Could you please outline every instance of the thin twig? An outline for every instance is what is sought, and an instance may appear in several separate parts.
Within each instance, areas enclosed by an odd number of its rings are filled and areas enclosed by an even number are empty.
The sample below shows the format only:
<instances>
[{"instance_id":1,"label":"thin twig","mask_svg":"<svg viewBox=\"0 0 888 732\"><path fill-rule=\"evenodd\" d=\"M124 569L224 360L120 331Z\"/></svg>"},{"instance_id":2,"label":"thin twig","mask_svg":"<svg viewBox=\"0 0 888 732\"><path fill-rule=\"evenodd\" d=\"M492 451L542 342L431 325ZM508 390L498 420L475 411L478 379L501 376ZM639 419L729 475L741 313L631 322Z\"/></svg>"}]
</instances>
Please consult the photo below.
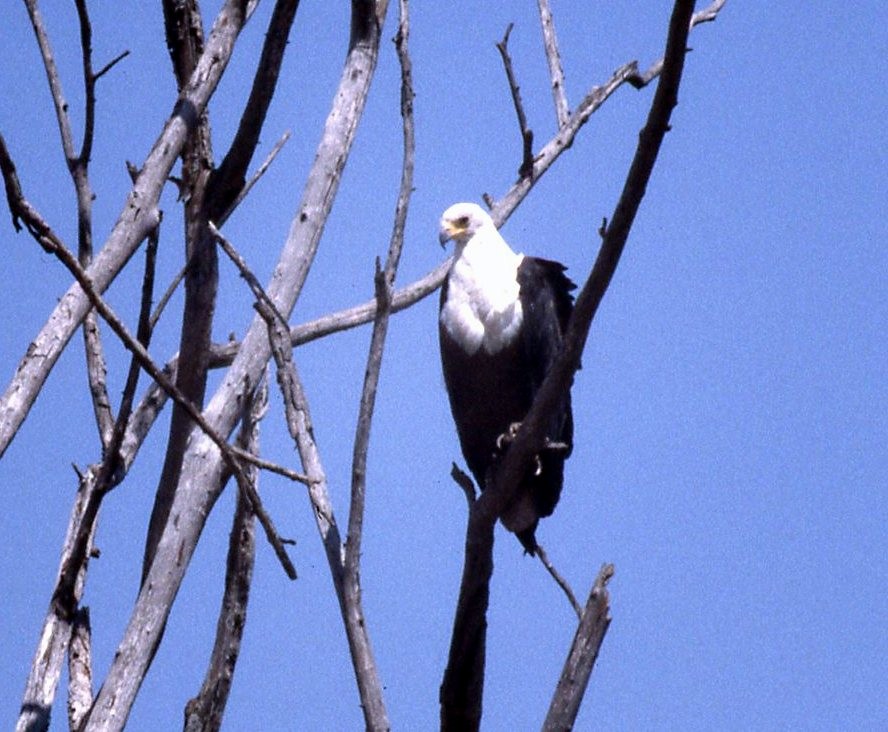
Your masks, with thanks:
<instances>
[{"instance_id":1,"label":"thin twig","mask_svg":"<svg viewBox=\"0 0 888 732\"><path fill-rule=\"evenodd\" d=\"M553 17L550 9L548 0L538 0L539 11L546 56L550 74L552 91L557 124L559 129L564 127L568 122L570 114L566 93L563 71Z\"/></svg>"},{"instance_id":2,"label":"thin twig","mask_svg":"<svg viewBox=\"0 0 888 732\"><path fill-rule=\"evenodd\" d=\"M257 300L264 304L280 322L286 324L286 320L277 308L243 258L232 244L223 236L214 223L210 220L208 227L215 240L236 266L241 276L247 283Z\"/></svg>"},{"instance_id":3,"label":"thin twig","mask_svg":"<svg viewBox=\"0 0 888 732\"><path fill-rule=\"evenodd\" d=\"M472 505L476 499L476 487L474 482L469 475L459 468L454 461L451 466L451 476L463 492L466 498L468 506L470 510Z\"/></svg>"},{"instance_id":4,"label":"thin twig","mask_svg":"<svg viewBox=\"0 0 888 732\"><path fill-rule=\"evenodd\" d=\"M645 87L655 78L661 73L663 67L664 59L660 58L651 64L651 66L644 72L637 72L629 76L627 80L634 88L641 89ZM697 25L707 22L713 22L724 5L727 0L715 0L710 5L693 14L689 23L689 30L691 30Z\"/></svg>"},{"instance_id":5,"label":"thin twig","mask_svg":"<svg viewBox=\"0 0 888 732\"><path fill-rule=\"evenodd\" d=\"M270 166L292 135L288 129L280 137L257 170L244 185L221 217L218 222L219 226L223 225L231 215L243 201L255 185L267 171Z\"/></svg>"},{"instance_id":6,"label":"thin twig","mask_svg":"<svg viewBox=\"0 0 888 732\"><path fill-rule=\"evenodd\" d=\"M175 293L184 278L188 267L187 262L179 271L170 283L157 303L150 319L150 325L152 330L155 328L159 320L169 301Z\"/></svg>"},{"instance_id":7,"label":"thin twig","mask_svg":"<svg viewBox=\"0 0 888 732\"><path fill-rule=\"evenodd\" d=\"M566 579L557 570L549 559L547 554L541 545L537 542L536 552L540 560L544 567L556 583L564 593L579 619L582 619L582 608L579 604L574 593Z\"/></svg>"},{"instance_id":8,"label":"thin twig","mask_svg":"<svg viewBox=\"0 0 888 732\"><path fill-rule=\"evenodd\" d=\"M93 74L93 80L98 81L101 77L107 73L116 65L130 54L130 50L125 50L119 54Z\"/></svg>"},{"instance_id":9,"label":"thin twig","mask_svg":"<svg viewBox=\"0 0 888 732\"><path fill-rule=\"evenodd\" d=\"M502 58L518 121L522 142L522 162L519 169L519 177L524 178L532 176L534 168L533 163L533 132L528 126L519 87L513 70L511 58L508 49L508 40L513 27L511 22L507 27L503 39L495 45Z\"/></svg>"}]
</instances>

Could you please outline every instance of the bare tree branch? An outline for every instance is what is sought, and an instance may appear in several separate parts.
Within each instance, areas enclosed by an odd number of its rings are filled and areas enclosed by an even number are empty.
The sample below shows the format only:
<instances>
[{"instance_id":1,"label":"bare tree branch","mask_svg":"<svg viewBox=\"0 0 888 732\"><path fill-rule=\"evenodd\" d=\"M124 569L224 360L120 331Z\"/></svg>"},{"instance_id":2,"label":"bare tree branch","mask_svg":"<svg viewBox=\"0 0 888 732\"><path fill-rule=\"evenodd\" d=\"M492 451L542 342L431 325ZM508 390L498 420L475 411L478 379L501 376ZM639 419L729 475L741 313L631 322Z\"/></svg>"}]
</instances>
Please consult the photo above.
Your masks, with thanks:
<instances>
[{"instance_id":1,"label":"bare tree branch","mask_svg":"<svg viewBox=\"0 0 888 732\"><path fill-rule=\"evenodd\" d=\"M16 726L16 732L29 732L48 729L51 711L71 635L73 614L70 609L55 602L55 593L45 618L26 684L19 716ZM96 472L90 468L85 474L80 476L79 487L65 536L57 579L59 583L75 549L76 538L80 530L87 507L93 502L96 489ZM75 602L79 602L82 593L84 568L78 573L72 594Z\"/></svg>"},{"instance_id":2,"label":"bare tree branch","mask_svg":"<svg viewBox=\"0 0 888 732\"><path fill-rule=\"evenodd\" d=\"M92 703L91 629L89 607L80 607L74 617L68 653L69 660L68 669L69 683L68 704L68 717L70 729L75 730L79 728L80 724Z\"/></svg>"},{"instance_id":3,"label":"bare tree branch","mask_svg":"<svg viewBox=\"0 0 888 732\"><path fill-rule=\"evenodd\" d=\"M252 176L243 186L227 209L216 223L220 226L224 224L227 219L246 197L254 186L265 173L268 169L290 137L291 135L290 131L285 131L268 154L263 162Z\"/></svg>"},{"instance_id":4,"label":"bare tree branch","mask_svg":"<svg viewBox=\"0 0 888 732\"><path fill-rule=\"evenodd\" d=\"M539 11L545 49L551 80L553 98L557 124L559 129L565 126L568 122L570 114L564 83L564 74L560 56L554 22L548 0L538 0Z\"/></svg>"},{"instance_id":5,"label":"bare tree branch","mask_svg":"<svg viewBox=\"0 0 888 732\"><path fill-rule=\"evenodd\" d=\"M287 329L262 302L257 308L267 319L272 350L277 369L277 379L283 396L289 431L295 442L303 464L303 468L310 477L309 494L339 604L351 656L367 730L388 730L389 724L382 696L382 690L359 597L347 592L345 582L345 551L328 493L326 475L314 437L308 401L292 360L291 348L287 341Z\"/></svg>"},{"instance_id":6,"label":"bare tree branch","mask_svg":"<svg viewBox=\"0 0 888 732\"><path fill-rule=\"evenodd\" d=\"M254 517L245 495L238 491L229 542L223 598L218 618L215 641L205 678L199 694L186 704L184 729L188 732L219 730L231 686L244 631L255 557ZM263 381L246 410L238 441L239 447L256 455L259 450L259 424L268 409L268 381ZM248 469L247 478L254 482L259 479L256 469Z\"/></svg>"},{"instance_id":7,"label":"bare tree branch","mask_svg":"<svg viewBox=\"0 0 888 732\"><path fill-rule=\"evenodd\" d=\"M27 0L26 5L42 57L53 101L66 163L74 185L77 202L78 236L78 257L82 266L88 266L92 257L92 205L93 195L88 176L88 167L94 136L95 106L95 78L91 63L91 27L84 0L75 1L79 19L85 100L84 105L84 130L80 153L76 152L66 101L51 46L36 0ZM88 380L96 421L103 447L108 447L114 422L107 391L105 359L95 314L89 313L84 322L83 332Z\"/></svg>"},{"instance_id":8,"label":"bare tree branch","mask_svg":"<svg viewBox=\"0 0 888 732\"><path fill-rule=\"evenodd\" d=\"M276 0L249 96L236 133L222 163L212 174L206 213L208 219L221 225L243 189L247 170L257 147L268 109L275 92L290 32L300 0Z\"/></svg>"},{"instance_id":9,"label":"bare tree branch","mask_svg":"<svg viewBox=\"0 0 888 732\"><path fill-rule=\"evenodd\" d=\"M104 292L140 244L159 221L157 203L160 193L190 131L206 105L225 69L235 41L244 22L244 0L226 0L216 19L205 50L186 88L182 91L171 115L145 161L128 196L122 212L109 237L87 272L97 292ZM71 336L91 307L91 301L75 282L60 299L47 322L32 342L0 400L0 457L4 453L30 409L45 380Z\"/></svg>"},{"instance_id":10,"label":"bare tree branch","mask_svg":"<svg viewBox=\"0 0 888 732\"><path fill-rule=\"evenodd\" d=\"M626 80L637 89L642 89L661 73L665 59L661 58L656 61L644 72L637 71ZM715 20L719 12L725 4L726 0L715 0L709 6L693 14L689 23L689 30L693 30L696 25L707 22L711 22Z\"/></svg>"},{"instance_id":11,"label":"bare tree branch","mask_svg":"<svg viewBox=\"0 0 888 732\"><path fill-rule=\"evenodd\" d=\"M572 589L565 578L561 575L549 559L545 549L538 543L536 549L536 553L541 563L565 595L577 615L578 619L582 620L582 609L577 601Z\"/></svg>"},{"instance_id":12,"label":"bare tree branch","mask_svg":"<svg viewBox=\"0 0 888 732\"><path fill-rule=\"evenodd\" d=\"M179 337L179 365L176 376L176 386L188 402L200 410L204 401L208 371L207 354L211 341L218 286L218 257L216 248L206 229L205 207L209 196L208 190L213 162L212 144L208 110L204 109L198 117L181 151L181 181L179 186L182 205L185 254L184 302ZM160 533L168 518L186 444L194 424L189 417L187 409L176 403L173 407L163 463L147 530L142 568L143 579L152 560ZM162 0L167 48L171 58L178 90L182 90L196 67L204 48L203 25L197 0Z\"/></svg>"},{"instance_id":13,"label":"bare tree branch","mask_svg":"<svg viewBox=\"0 0 888 732\"><path fill-rule=\"evenodd\" d=\"M86 725L86 730L121 729L161 637L161 632L205 522L220 489L219 482L224 469L223 457L205 435L197 435L189 442L172 509L181 517L177 523L168 522L161 536L155 556L110 669ZM362 111L378 57L380 30L387 6L386 0L352 3L351 39L342 76L302 198L268 292L280 312L289 316L314 257ZM205 410L207 422L224 435L230 432L238 418L237 395L248 393L257 384L270 355L267 326L261 317L256 317L221 386Z\"/></svg>"},{"instance_id":14,"label":"bare tree branch","mask_svg":"<svg viewBox=\"0 0 888 732\"><path fill-rule=\"evenodd\" d=\"M584 696L591 673L605 635L610 623L609 604L609 597L606 586L614 571L613 565L608 564L602 567L594 583L585 607L582 612L579 625L553 696L543 727L544 732L562 732L573 729L580 705Z\"/></svg>"},{"instance_id":15,"label":"bare tree branch","mask_svg":"<svg viewBox=\"0 0 888 732\"><path fill-rule=\"evenodd\" d=\"M359 565L366 482L366 468L370 431L389 318L392 308L393 285L403 246L405 223L412 193L415 149L413 106L412 68L408 49L409 27L409 10L407 0L399 0L400 21L398 31L394 40L401 68L401 112L403 127L403 157L401 183L395 211L395 218L385 267L381 271L377 259L375 277L376 309L362 391L353 452L351 498L349 514L348 536L345 549L345 574L346 592L359 596Z\"/></svg>"},{"instance_id":16,"label":"bare tree branch","mask_svg":"<svg viewBox=\"0 0 888 732\"><path fill-rule=\"evenodd\" d=\"M514 24L509 23L503 38L496 46L502 58L518 121L522 142L522 162L519 168L519 177L524 178L533 175L533 132L528 126L519 87L514 74L511 57L508 51L508 40Z\"/></svg>"}]
</instances>

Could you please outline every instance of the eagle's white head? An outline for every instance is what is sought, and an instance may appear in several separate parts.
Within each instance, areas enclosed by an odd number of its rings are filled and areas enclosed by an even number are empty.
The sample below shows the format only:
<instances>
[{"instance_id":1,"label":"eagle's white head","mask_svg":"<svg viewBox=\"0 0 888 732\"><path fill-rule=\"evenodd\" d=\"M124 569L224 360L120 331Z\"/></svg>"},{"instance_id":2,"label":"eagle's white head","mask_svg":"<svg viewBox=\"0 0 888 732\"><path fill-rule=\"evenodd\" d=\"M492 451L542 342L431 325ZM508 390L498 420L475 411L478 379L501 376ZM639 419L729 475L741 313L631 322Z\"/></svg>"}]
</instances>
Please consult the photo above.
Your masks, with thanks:
<instances>
[{"instance_id":1,"label":"eagle's white head","mask_svg":"<svg viewBox=\"0 0 888 732\"><path fill-rule=\"evenodd\" d=\"M496 228L490 215L477 204L468 202L462 202L451 205L441 216L439 231L439 240L442 246L448 241L452 239L459 245L464 245L478 233L496 232Z\"/></svg>"},{"instance_id":2,"label":"eagle's white head","mask_svg":"<svg viewBox=\"0 0 888 732\"><path fill-rule=\"evenodd\" d=\"M489 214L476 204L463 202L450 206L441 216L439 238L442 246L452 238L456 244L455 256L447 281L447 293L440 312L440 322L447 333L470 355L480 348L493 355L510 343L517 334L522 321L522 306L519 299L520 289L517 279L517 270L524 256L515 253L503 239Z\"/></svg>"}]
</instances>

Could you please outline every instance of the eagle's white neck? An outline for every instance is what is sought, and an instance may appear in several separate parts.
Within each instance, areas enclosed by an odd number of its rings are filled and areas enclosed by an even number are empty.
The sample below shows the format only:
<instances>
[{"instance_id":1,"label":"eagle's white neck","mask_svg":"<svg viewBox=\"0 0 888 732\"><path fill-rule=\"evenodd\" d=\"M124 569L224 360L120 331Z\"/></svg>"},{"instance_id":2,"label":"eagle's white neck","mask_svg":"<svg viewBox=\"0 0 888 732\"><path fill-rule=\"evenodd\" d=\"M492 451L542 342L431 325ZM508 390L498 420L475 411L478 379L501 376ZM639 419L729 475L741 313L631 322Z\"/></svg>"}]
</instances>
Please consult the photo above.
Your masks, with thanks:
<instances>
[{"instance_id":1,"label":"eagle's white neck","mask_svg":"<svg viewBox=\"0 0 888 732\"><path fill-rule=\"evenodd\" d=\"M441 309L440 322L449 335L470 355L481 349L489 354L495 354L510 343L519 331L523 316L517 279L517 270L524 256L512 251L491 222L483 226L466 242L457 242L454 263L449 274L447 298Z\"/></svg>"}]
</instances>

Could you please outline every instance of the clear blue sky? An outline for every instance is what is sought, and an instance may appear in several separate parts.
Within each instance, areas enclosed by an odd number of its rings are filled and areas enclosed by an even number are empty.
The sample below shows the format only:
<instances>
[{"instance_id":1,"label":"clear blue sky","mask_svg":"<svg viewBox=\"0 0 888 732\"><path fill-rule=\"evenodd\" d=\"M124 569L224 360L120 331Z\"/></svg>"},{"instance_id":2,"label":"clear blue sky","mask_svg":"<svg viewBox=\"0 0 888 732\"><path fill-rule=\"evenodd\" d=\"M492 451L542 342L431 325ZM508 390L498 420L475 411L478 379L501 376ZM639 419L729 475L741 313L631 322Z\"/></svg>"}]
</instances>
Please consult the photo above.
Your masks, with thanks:
<instances>
[{"instance_id":1,"label":"clear blue sky","mask_svg":"<svg viewBox=\"0 0 888 732\"><path fill-rule=\"evenodd\" d=\"M784 4L730 0L717 22L694 31L678 108L623 260L594 325L574 394L577 434L561 505L537 535L579 594L585 595L601 563L613 561L612 622L578 722L578 729L888 729L888 273L886 87L879 73L888 53L888 14L882 2ZM438 364L434 297L393 319L371 448L363 574L367 618L395 729L433 729L461 567L465 503L447 473L458 452ZM422 276L445 256L435 241L438 215L449 203L505 193L520 162L519 138L495 43L514 21L511 45L531 125L540 144L553 134L554 121L534 2L508 3L415 3L412 30L418 148L416 182L399 282ZM226 729L359 729L363 722L326 564L303 489L266 475L260 489L282 533L299 541L291 553L301 578L289 583L261 538L244 647L226 717ZM76 483L71 464L85 465L99 458L79 343L73 341L0 467L6 509L0 515L0 604L5 628L0 670L0 726L12 725L49 596ZM304 3L298 13L281 89L265 129L261 156L287 128L294 138L225 231L265 279L277 258L337 80L347 36L347 3ZM367 113L295 322L364 300L372 293L373 259L387 248L400 164L397 63L387 39ZM503 229L515 248L565 261L576 281L584 280L596 252L598 224L613 210L652 92L624 89L611 99ZM485 730L538 728L573 633L575 620L561 595L511 535L498 531L491 602ZM98 242L118 215L128 183L124 159L140 164L172 106L174 92L157 4L94 3L95 66L130 48L132 55L100 82L93 171ZM0 123L28 195L68 242L75 242L75 204L36 47L22 4L14 3L0 26ZM212 514L129 726L134 730L178 729L184 704L200 687L218 609L232 498L228 490ZM137 592L144 534L164 445L158 431L129 478L104 503L85 601L92 609L96 677L103 678ZM628 59L647 64L661 54L670 3L554 3L571 105ZM353 429L369 331L363 329L297 349L337 514L344 522ZM3 214L0 229L6 286L0 289L0 380L4 385L70 278ZM217 156L225 151L271 6L267 0L253 19L211 109ZM42 3L78 131L80 126L79 47L71 2ZM226 263L215 336L242 335L252 314L250 294ZM181 262L180 220L168 190L160 264L167 278ZM298 465L278 408L272 408L262 432L268 457ZM132 323L141 267L140 253L108 295ZM174 353L181 300L175 301L151 348L158 361ZM125 355L109 345L112 395L122 389ZM53 729L66 729L63 704L56 705ZM391 7L385 37L394 35L396 8Z\"/></svg>"}]
</instances>

